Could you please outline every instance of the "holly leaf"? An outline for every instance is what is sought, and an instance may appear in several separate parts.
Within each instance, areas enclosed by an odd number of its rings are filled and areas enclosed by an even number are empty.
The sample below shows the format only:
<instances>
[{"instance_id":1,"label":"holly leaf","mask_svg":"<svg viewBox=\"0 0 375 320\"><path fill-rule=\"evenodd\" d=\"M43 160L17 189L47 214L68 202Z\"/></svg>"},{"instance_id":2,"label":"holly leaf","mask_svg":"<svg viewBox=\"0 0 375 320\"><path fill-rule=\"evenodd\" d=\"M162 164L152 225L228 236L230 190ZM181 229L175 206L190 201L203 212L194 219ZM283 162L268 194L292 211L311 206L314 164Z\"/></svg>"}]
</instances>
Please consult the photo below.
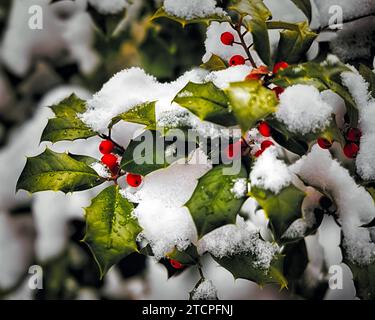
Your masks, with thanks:
<instances>
[{"instance_id":1,"label":"holly leaf","mask_svg":"<svg viewBox=\"0 0 375 320\"><path fill-rule=\"evenodd\" d=\"M366 66L362 64L360 64L359 68L359 72L364 79L369 83L370 87L369 87L372 97L375 98L375 74L371 69Z\"/></svg>"},{"instance_id":2,"label":"holly leaf","mask_svg":"<svg viewBox=\"0 0 375 320\"><path fill-rule=\"evenodd\" d=\"M220 265L226 269L231 272L235 279L244 279L249 280L255 282L261 286L263 286L266 284L279 284L281 288L286 288L288 283L283 274L283 261L284 257L281 255L276 255L273 260L268 270L261 269L254 261L254 257L250 254L240 254L232 256L221 258L217 258L213 255L213 259Z\"/></svg>"},{"instance_id":3,"label":"holly leaf","mask_svg":"<svg viewBox=\"0 0 375 320\"><path fill-rule=\"evenodd\" d=\"M214 54L212 54L209 60L205 63L199 66L202 68L209 71L217 71L227 69L228 67L227 63L222 59L218 56Z\"/></svg>"},{"instance_id":4,"label":"holly leaf","mask_svg":"<svg viewBox=\"0 0 375 320\"><path fill-rule=\"evenodd\" d=\"M272 15L269 9L264 4L263 0L233 0L231 5L227 9L235 11L239 13L242 17L251 16L251 19L247 18L244 19L243 22L248 31L252 33L253 38L254 48L257 52L262 60L266 65L271 65L271 53L270 44L267 26L266 21L271 19Z\"/></svg>"},{"instance_id":5,"label":"holly leaf","mask_svg":"<svg viewBox=\"0 0 375 320\"><path fill-rule=\"evenodd\" d=\"M228 21L227 22L231 21L229 16L226 15L214 14L204 17L199 17L191 19L186 19L175 16L167 12L164 7L160 7L154 14L151 18L151 21L161 18L167 18L171 20L175 21L179 23L184 27L189 24L198 23L202 23L208 26L212 21L224 22Z\"/></svg>"},{"instance_id":6,"label":"holly leaf","mask_svg":"<svg viewBox=\"0 0 375 320\"><path fill-rule=\"evenodd\" d=\"M199 238L211 231L224 225L231 223L235 223L236 216L245 199L237 199L231 190L237 178L246 178L247 174L246 170L242 165L240 172L236 174L224 174L224 170L227 166L221 165L215 167L198 180L199 182L192 196L185 206L188 208L197 228Z\"/></svg>"},{"instance_id":7,"label":"holly leaf","mask_svg":"<svg viewBox=\"0 0 375 320\"><path fill-rule=\"evenodd\" d=\"M169 154L168 149L173 143L172 141L166 141L159 131L146 131L133 140L131 140L122 157L120 167L127 172L144 176L154 171L168 167L173 162L172 159L173 154Z\"/></svg>"},{"instance_id":8,"label":"holly leaf","mask_svg":"<svg viewBox=\"0 0 375 320\"><path fill-rule=\"evenodd\" d=\"M280 39L277 51L277 56L276 61L285 61L291 64L294 63L298 63L310 48L313 42L318 35L310 29L307 22L302 22L297 24L297 30L287 29L280 32Z\"/></svg>"},{"instance_id":9,"label":"holly leaf","mask_svg":"<svg viewBox=\"0 0 375 320\"><path fill-rule=\"evenodd\" d=\"M137 236L141 231L141 227L139 226L137 221L132 214L134 208L132 204L122 197L119 191L119 187L114 185L107 188L94 198L90 206L85 208L86 228L86 233L83 241L89 246L100 269L101 279L109 269L113 265L129 254L138 251L136 240Z\"/></svg>"},{"instance_id":10,"label":"holly leaf","mask_svg":"<svg viewBox=\"0 0 375 320\"><path fill-rule=\"evenodd\" d=\"M56 153L47 148L43 153L35 157L28 158L25 167L18 180L16 190L23 189L32 193L48 190L57 191L61 191L65 193L89 189L102 184L105 180L98 175L87 163L79 161L65 153Z\"/></svg>"},{"instance_id":11,"label":"holly leaf","mask_svg":"<svg viewBox=\"0 0 375 320\"><path fill-rule=\"evenodd\" d=\"M241 82L237 82L231 83L225 91L228 97L231 108L242 130L245 132L256 125L259 120L264 118L276 111L276 107L278 103L276 96L274 92L264 87L260 81L245 81Z\"/></svg>"},{"instance_id":12,"label":"holly leaf","mask_svg":"<svg viewBox=\"0 0 375 320\"><path fill-rule=\"evenodd\" d=\"M78 155L70 153L68 153L69 156L75 160L81 162L85 163L89 166L91 166L93 164L98 162L98 160L92 157L83 155Z\"/></svg>"},{"instance_id":13,"label":"holly leaf","mask_svg":"<svg viewBox=\"0 0 375 320\"><path fill-rule=\"evenodd\" d=\"M198 263L199 259L199 255L197 249L194 245L190 245L186 250L182 251L175 249L170 253L166 256L170 259L176 260L177 261L186 266L191 265L195 265Z\"/></svg>"},{"instance_id":14,"label":"holly leaf","mask_svg":"<svg viewBox=\"0 0 375 320\"><path fill-rule=\"evenodd\" d=\"M55 114L55 118L49 119L49 120L42 134L41 141L49 141L54 143L58 141L62 141L66 140L71 141L79 139L86 139L95 135L98 133L95 132L85 124L78 118L78 114L82 113L86 111L86 101L79 99L74 93L72 95L58 104L50 107Z\"/></svg>"},{"instance_id":15,"label":"holly leaf","mask_svg":"<svg viewBox=\"0 0 375 320\"><path fill-rule=\"evenodd\" d=\"M305 15L308 19L308 21L311 21L312 16L312 12L311 1L309 0L291 0Z\"/></svg>"},{"instance_id":16,"label":"holly leaf","mask_svg":"<svg viewBox=\"0 0 375 320\"><path fill-rule=\"evenodd\" d=\"M141 104L117 116L113 118L109 126L111 128L120 121L124 121L139 124L146 125L146 129L156 129L156 123L155 106L156 102L146 102L148 103Z\"/></svg>"},{"instance_id":17,"label":"holly leaf","mask_svg":"<svg viewBox=\"0 0 375 320\"><path fill-rule=\"evenodd\" d=\"M200 119L212 122L220 125L231 126L237 124L236 120L230 112L228 108L228 99L224 92L218 88L211 82L200 84L189 82L176 96L173 101L197 115Z\"/></svg>"},{"instance_id":18,"label":"holly leaf","mask_svg":"<svg viewBox=\"0 0 375 320\"><path fill-rule=\"evenodd\" d=\"M280 239L283 234L294 221L302 217L301 206L306 194L293 185L283 188L278 194L275 194L270 191L253 186L251 188L250 195L256 199L259 204L264 210L270 221L270 225L275 235L276 239Z\"/></svg>"}]
</instances>

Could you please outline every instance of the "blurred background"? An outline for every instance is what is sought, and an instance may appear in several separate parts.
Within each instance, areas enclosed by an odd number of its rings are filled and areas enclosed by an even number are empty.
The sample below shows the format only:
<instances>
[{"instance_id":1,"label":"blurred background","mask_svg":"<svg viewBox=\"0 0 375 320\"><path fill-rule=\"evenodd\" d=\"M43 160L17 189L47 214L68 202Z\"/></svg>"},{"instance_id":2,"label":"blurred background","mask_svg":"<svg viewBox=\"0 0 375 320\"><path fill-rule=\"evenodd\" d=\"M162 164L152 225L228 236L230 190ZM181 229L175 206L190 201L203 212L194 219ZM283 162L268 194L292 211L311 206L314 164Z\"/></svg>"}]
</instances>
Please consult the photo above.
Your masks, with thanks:
<instances>
[{"instance_id":1,"label":"blurred background","mask_svg":"<svg viewBox=\"0 0 375 320\"><path fill-rule=\"evenodd\" d=\"M196 272L192 269L176 276L167 264L156 262L139 255L131 255L114 267L103 280L99 280L98 269L87 247L80 242L84 234L83 207L88 205L93 191L69 195L46 192L33 196L20 192L15 195L15 186L26 160L25 156L31 156L40 152L39 139L50 113L46 107L59 101L74 92L82 98L87 99L118 71L133 66L139 66L162 81L172 81L186 71L201 64L205 49L205 26L191 25L184 28L168 19L150 23L150 17L162 3L157 0L71 0L56 1L40 0L0 0L0 251L0 299L185 299L198 279ZM363 12L356 10L340 32L322 34L309 53L314 58L323 48L339 56L342 60L355 64L364 63L373 69L374 45L374 4ZM310 268L316 279L313 297L351 299L355 294L353 286L349 284L346 290L338 293L327 291L322 255L332 262L340 263L339 231L328 217L319 234L308 239ZM261 289L256 285L244 280L235 280L229 273L208 260L207 277L216 285L221 299L287 299L291 296L272 287ZM288 0L265 0L277 19L292 21L304 21L302 13ZM316 29L326 27L330 1L315 0L312 27ZM43 290L33 290L28 286L31 265L40 265L43 269ZM43 9L43 29L32 29L29 24L35 4ZM76 142L71 144L69 151L91 149L98 142L90 138L86 143ZM67 151L67 144L57 143L55 150ZM341 0L344 5L358 6L357 1ZM324 240L332 245L326 248L316 245ZM120 3L120 10L114 10L111 2ZM350 283L350 271L345 267L347 283ZM224 8L227 4L226 0L217 2Z\"/></svg>"}]
</instances>

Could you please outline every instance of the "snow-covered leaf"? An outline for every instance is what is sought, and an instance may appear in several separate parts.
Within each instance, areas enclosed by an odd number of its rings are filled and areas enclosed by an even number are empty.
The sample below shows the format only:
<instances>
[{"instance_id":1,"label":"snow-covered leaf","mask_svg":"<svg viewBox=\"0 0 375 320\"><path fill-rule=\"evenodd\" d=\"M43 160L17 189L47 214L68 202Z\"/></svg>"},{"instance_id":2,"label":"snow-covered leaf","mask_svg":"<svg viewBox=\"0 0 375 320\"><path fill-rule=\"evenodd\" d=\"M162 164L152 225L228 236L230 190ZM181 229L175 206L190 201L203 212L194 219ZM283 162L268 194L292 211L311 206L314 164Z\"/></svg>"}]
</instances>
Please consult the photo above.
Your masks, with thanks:
<instances>
[{"instance_id":1,"label":"snow-covered leaf","mask_svg":"<svg viewBox=\"0 0 375 320\"><path fill-rule=\"evenodd\" d=\"M200 66L200 67L209 71L217 71L227 69L228 67L227 63L218 56L214 54L212 54L209 60L205 63Z\"/></svg>"},{"instance_id":2,"label":"snow-covered leaf","mask_svg":"<svg viewBox=\"0 0 375 320\"><path fill-rule=\"evenodd\" d=\"M220 125L231 126L236 124L236 120L230 112L228 108L228 100L224 92L218 88L211 82L200 84L189 82L176 96L173 101L184 107L195 114L202 120L209 121Z\"/></svg>"},{"instance_id":3,"label":"snow-covered leaf","mask_svg":"<svg viewBox=\"0 0 375 320\"><path fill-rule=\"evenodd\" d=\"M307 22L302 22L297 24L299 30L289 30L287 29L280 32L280 38L279 45L277 51L277 56L276 61L285 61L289 63L296 63L300 61L302 56L303 57L310 48L313 42L318 35L310 29Z\"/></svg>"},{"instance_id":4,"label":"snow-covered leaf","mask_svg":"<svg viewBox=\"0 0 375 320\"><path fill-rule=\"evenodd\" d=\"M247 29L247 30L251 32L253 36L254 48L256 50L260 57L266 65L271 65L271 52L268 31L266 21L272 18L272 15L270 11L265 5L263 0L232 0L232 2L228 9L238 12L243 17L247 16L251 16L251 19L246 18L243 22Z\"/></svg>"},{"instance_id":5,"label":"snow-covered leaf","mask_svg":"<svg viewBox=\"0 0 375 320\"><path fill-rule=\"evenodd\" d=\"M61 191L65 193L84 190L92 188L104 182L104 181L92 168L87 165L86 161L81 162L77 160L65 153L55 153L47 148L43 153L35 157L28 158L24 169L17 183L17 190L23 189L32 193L46 190Z\"/></svg>"},{"instance_id":6,"label":"snow-covered leaf","mask_svg":"<svg viewBox=\"0 0 375 320\"><path fill-rule=\"evenodd\" d=\"M253 196L266 213L270 221L271 226L277 239L280 239L282 235L294 221L302 217L301 207L303 200L305 197L305 193L298 189L293 185L283 188L277 195L271 192L254 186L251 187L251 196Z\"/></svg>"},{"instance_id":7,"label":"snow-covered leaf","mask_svg":"<svg viewBox=\"0 0 375 320\"><path fill-rule=\"evenodd\" d=\"M156 128L155 102L148 102L150 103L145 103L137 106L113 118L111 122L110 127L114 126L116 124L121 121L123 121L140 124L146 125L146 128L151 130Z\"/></svg>"},{"instance_id":8,"label":"snow-covered leaf","mask_svg":"<svg viewBox=\"0 0 375 320\"><path fill-rule=\"evenodd\" d=\"M184 27L189 24L196 23L202 23L208 26L212 21L217 21L221 22L230 21L230 19L227 15L213 14L208 16L189 19L182 18L171 14L166 11L165 8L161 7L155 13L152 17L151 20L153 20L161 18L167 18L171 20L175 21L179 23Z\"/></svg>"},{"instance_id":9,"label":"snow-covered leaf","mask_svg":"<svg viewBox=\"0 0 375 320\"><path fill-rule=\"evenodd\" d=\"M246 178L247 174L246 169L242 166L239 174L227 175L223 174L224 165L220 165L215 167L198 180L199 182L192 196L186 205L190 212L196 225L199 237L201 237L207 233L226 224L234 223L238 212L245 199L239 199L233 194L232 189L237 178Z\"/></svg>"},{"instance_id":10,"label":"snow-covered leaf","mask_svg":"<svg viewBox=\"0 0 375 320\"><path fill-rule=\"evenodd\" d=\"M276 96L274 92L264 87L260 81L245 81L241 82L237 82L231 83L229 87L225 91L229 99L230 105L237 120L244 132L255 126L258 121L265 118L272 113L276 111L276 107L278 103Z\"/></svg>"},{"instance_id":11,"label":"snow-covered leaf","mask_svg":"<svg viewBox=\"0 0 375 320\"><path fill-rule=\"evenodd\" d=\"M83 240L89 247L93 254L99 266L101 277L108 271L110 267L124 257L134 252L138 252L136 238L141 229L136 220L132 215L133 205L121 196L118 186L110 186L104 190L97 196L92 201L91 205L85 209L85 216L87 225L85 236Z\"/></svg>"},{"instance_id":12,"label":"snow-covered leaf","mask_svg":"<svg viewBox=\"0 0 375 320\"><path fill-rule=\"evenodd\" d=\"M74 94L55 105L50 107L55 114L55 118L49 119L47 125L42 134L41 141L49 141L54 142L66 140L70 141L80 139L86 139L96 135L96 133L79 119L78 114L82 113L86 111L86 102L80 99Z\"/></svg>"}]
</instances>

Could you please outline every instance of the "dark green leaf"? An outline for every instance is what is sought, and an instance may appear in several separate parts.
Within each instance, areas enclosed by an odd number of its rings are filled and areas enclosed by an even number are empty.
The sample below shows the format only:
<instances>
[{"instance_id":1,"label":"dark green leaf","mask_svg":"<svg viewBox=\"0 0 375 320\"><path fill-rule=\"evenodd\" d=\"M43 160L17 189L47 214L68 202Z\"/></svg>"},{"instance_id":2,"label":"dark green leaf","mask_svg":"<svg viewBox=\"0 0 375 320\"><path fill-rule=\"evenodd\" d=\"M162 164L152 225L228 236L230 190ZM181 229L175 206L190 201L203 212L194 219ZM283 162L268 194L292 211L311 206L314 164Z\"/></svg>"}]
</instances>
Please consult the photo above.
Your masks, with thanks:
<instances>
[{"instance_id":1,"label":"dark green leaf","mask_svg":"<svg viewBox=\"0 0 375 320\"><path fill-rule=\"evenodd\" d=\"M298 63L301 59L307 52L310 48L313 42L318 35L310 29L307 22L297 23L298 26L298 30L283 30L280 34L280 39L278 48L276 61L285 61L291 64L294 63Z\"/></svg>"},{"instance_id":2,"label":"dark green leaf","mask_svg":"<svg viewBox=\"0 0 375 320\"><path fill-rule=\"evenodd\" d=\"M119 122L122 121L146 125L146 129L156 129L155 102L149 102L137 106L113 118L109 127L112 127Z\"/></svg>"},{"instance_id":3,"label":"dark green leaf","mask_svg":"<svg viewBox=\"0 0 375 320\"><path fill-rule=\"evenodd\" d=\"M239 173L231 175L223 173L224 165L220 165L215 167L198 180L199 182L192 196L186 205L190 212L196 225L199 237L201 237L207 233L226 224L233 223L235 222L237 214L245 199L237 199L231 191L236 179L241 178L246 178L247 174L246 169L242 166Z\"/></svg>"},{"instance_id":4,"label":"dark green leaf","mask_svg":"<svg viewBox=\"0 0 375 320\"><path fill-rule=\"evenodd\" d=\"M68 153L68 155L72 158L77 161L82 162L90 166L95 163L99 161L98 160L92 157L83 155L79 155Z\"/></svg>"},{"instance_id":5,"label":"dark green leaf","mask_svg":"<svg viewBox=\"0 0 375 320\"><path fill-rule=\"evenodd\" d=\"M35 157L31 157L27 159L26 165L17 183L17 190L23 189L32 193L40 191L50 190L55 191L61 191L65 193L84 190L92 188L104 182L104 180L90 167L84 162L78 161L65 153L55 153L47 148L43 153Z\"/></svg>"},{"instance_id":6,"label":"dark green leaf","mask_svg":"<svg viewBox=\"0 0 375 320\"><path fill-rule=\"evenodd\" d=\"M86 111L86 102L80 99L73 94L68 98L62 101L58 104L51 107L56 117L49 120L46 127L43 132L41 139L41 141L49 141L54 142L66 140L70 141L80 139L86 139L95 135L98 134L86 125L78 118L78 114L82 113Z\"/></svg>"},{"instance_id":7,"label":"dark green leaf","mask_svg":"<svg viewBox=\"0 0 375 320\"><path fill-rule=\"evenodd\" d=\"M291 0L305 15L308 19L310 22L312 17L312 12L311 1L309 0Z\"/></svg>"},{"instance_id":8,"label":"dark green leaf","mask_svg":"<svg viewBox=\"0 0 375 320\"><path fill-rule=\"evenodd\" d=\"M184 107L196 115L202 120L209 121L220 125L231 126L236 124L236 120L229 111L227 98L224 92L218 88L211 82L200 84L189 82L176 96L173 101Z\"/></svg>"},{"instance_id":9,"label":"dark green leaf","mask_svg":"<svg viewBox=\"0 0 375 320\"><path fill-rule=\"evenodd\" d=\"M209 71L217 71L226 69L228 67L227 63L218 56L214 54L212 54L209 60L210 61L208 61L200 66L200 67Z\"/></svg>"},{"instance_id":10,"label":"dark green leaf","mask_svg":"<svg viewBox=\"0 0 375 320\"><path fill-rule=\"evenodd\" d=\"M293 185L283 188L277 195L267 190L264 190L254 186L251 187L251 196L253 196L264 210L270 221L271 226L277 239L280 239L283 234L294 221L302 217L301 207L303 200L305 197L305 193L298 189Z\"/></svg>"},{"instance_id":11,"label":"dark green leaf","mask_svg":"<svg viewBox=\"0 0 375 320\"><path fill-rule=\"evenodd\" d=\"M197 251L197 249L194 245L190 245L185 251L180 251L176 249L167 255L169 259L172 259L177 261L186 266L191 265L195 265L198 263L199 259L199 255Z\"/></svg>"},{"instance_id":12,"label":"dark green leaf","mask_svg":"<svg viewBox=\"0 0 375 320\"><path fill-rule=\"evenodd\" d=\"M258 121L266 117L276 111L276 107L278 103L276 96L274 92L264 87L260 81L246 81L242 82L237 82L231 83L229 87L225 91L229 99L230 105L235 116L242 129L244 132L255 126Z\"/></svg>"},{"instance_id":13,"label":"dark green leaf","mask_svg":"<svg viewBox=\"0 0 375 320\"><path fill-rule=\"evenodd\" d=\"M86 233L83 241L88 245L94 256L100 270L102 278L112 265L116 263L129 254L134 252L138 252L136 239L141 229L136 220L132 214L134 206L120 195L118 186L110 186L104 190L92 200L91 206L85 209L86 227Z\"/></svg>"},{"instance_id":14,"label":"dark green leaf","mask_svg":"<svg viewBox=\"0 0 375 320\"><path fill-rule=\"evenodd\" d=\"M272 18L272 15L268 8L264 4L263 0L233 0L231 5L229 9L237 12L243 17L247 16L251 16L251 19L245 18L243 22L247 29L247 30L251 32L253 36L254 48L257 52L262 60L266 65L271 65L271 54L269 38L267 26L266 21Z\"/></svg>"}]
</instances>

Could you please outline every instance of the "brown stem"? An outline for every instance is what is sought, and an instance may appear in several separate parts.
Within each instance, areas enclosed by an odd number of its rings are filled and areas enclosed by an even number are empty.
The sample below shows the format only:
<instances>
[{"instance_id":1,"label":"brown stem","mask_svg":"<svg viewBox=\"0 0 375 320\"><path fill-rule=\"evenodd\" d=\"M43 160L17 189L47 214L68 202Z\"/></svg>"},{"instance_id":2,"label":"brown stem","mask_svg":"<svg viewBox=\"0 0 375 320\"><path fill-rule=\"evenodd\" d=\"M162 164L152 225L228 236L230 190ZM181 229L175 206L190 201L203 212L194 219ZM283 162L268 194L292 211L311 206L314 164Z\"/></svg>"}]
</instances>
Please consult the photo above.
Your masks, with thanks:
<instances>
[{"instance_id":1,"label":"brown stem","mask_svg":"<svg viewBox=\"0 0 375 320\"><path fill-rule=\"evenodd\" d=\"M257 66L254 59L253 58L250 51L250 47L246 43L244 39L244 35L245 36L247 32L242 33L241 30L242 25L243 17L241 17L240 20L237 25L235 25L231 24L232 28L236 31L240 39L240 43L237 43L242 46L245 51L248 58L248 59L253 67L253 68L257 68Z\"/></svg>"}]
</instances>

